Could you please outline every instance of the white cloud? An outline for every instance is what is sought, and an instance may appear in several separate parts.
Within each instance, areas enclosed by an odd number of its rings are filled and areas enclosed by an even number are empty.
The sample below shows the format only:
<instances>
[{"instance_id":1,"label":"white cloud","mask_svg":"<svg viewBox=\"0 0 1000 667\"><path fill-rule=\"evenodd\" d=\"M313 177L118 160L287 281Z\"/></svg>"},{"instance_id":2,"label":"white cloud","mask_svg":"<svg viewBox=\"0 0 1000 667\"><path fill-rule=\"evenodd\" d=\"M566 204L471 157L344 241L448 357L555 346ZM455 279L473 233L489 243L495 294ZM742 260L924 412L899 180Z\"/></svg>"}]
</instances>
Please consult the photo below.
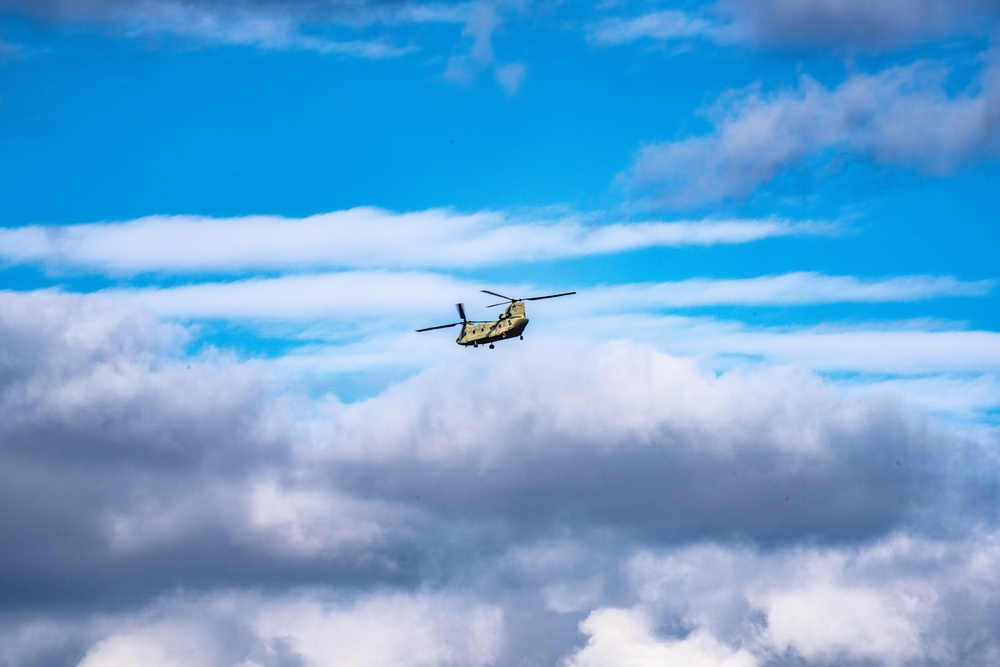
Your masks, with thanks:
<instances>
[{"instance_id":1,"label":"white cloud","mask_svg":"<svg viewBox=\"0 0 1000 667\"><path fill-rule=\"evenodd\" d=\"M391 508L315 488L287 488L274 479L256 481L249 490L247 539L269 543L294 554L313 556L334 552L345 547L372 547L385 537L386 529L395 522L397 513Z\"/></svg>"},{"instance_id":2,"label":"white cloud","mask_svg":"<svg viewBox=\"0 0 1000 667\"><path fill-rule=\"evenodd\" d=\"M263 278L225 283L204 283L174 287L108 291L107 295L137 304L163 316L190 318L252 319L278 321L291 321L324 319L349 324L356 318L427 318L434 312L455 319L452 305L479 291L473 284L437 274L410 272L344 272L329 274L288 276L269 279Z\"/></svg>"},{"instance_id":3,"label":"white cloud","mask_svg":"<svg viewBox=\"0 0 1000 667\"><path fill-rule=\"evenodd\" d=\"M222 657L218 654L217 643L207 629L197 622L176 619L150 627L119 632L102 640L90 650L77 667L128 667L141 664L151 667L208 667L219 664Z\"/></svg>"},{"instance_id":4,"label":"white cloud","mask_svg":"<svg viewBox=\"0 0 1000 667\"><path fill-rule=\"evenodd\" d=\"M720 0L715 7L726 25L716 32L719 41L732 41L770 47L837 47L871 50L897 49L954 35L986 34L1000 16L994 3L980 0L881 0L877 2L862 0L765 0L749 3L736 0Z\"/></svg>"},{"instance_id":5,"label":"white cloud","mask_svg":"<svg viewBox=\"0 0 1000 667\"><path fill-rule=\"evenodd\" d=\"M306 665L342 665L346 667L364 667L370 665L488 665L493 663L502 640L503 617L499 609L485 603L469 602L444 596L418 595L371 596L354 607L339 608L321 604L303 605L295 603L264 611L255 625L264 636L286 638L293 649L302 656Z\"/></svg>"},{"instance_id":6,"label":"white cloud","mask_svg":"<svg viewBox=\"0 0 1000 667\"><path fill-rule=\"evenodd\" d=\"M891 68L875 74L855 74L832 90L804 76L797 89L765 96L755 91L736 98L715 118L715 133L643 147L628 177L630 186L656 204L685 207L748 194L783 170L794 168L808 158L828 151L857 155L879 163L909 167L928 174L949 173L964 165L1000 156L1000 140L994 130L1000 120L997 110L1000 97L1000 77L995 64L988 64L973 85L958 94L948 93L946 68L929 63Z\"/></svg>"},{"instance_id":7,"label":"white cloud","mask_svg":"<svg viewBox=\"0 0 1000 667\"><path fill-rule=\"evenodd\" d=\"M79 667L124 667L142 664L154 667L230 664L244 666L294 664L304 667L397 665L415 667L493 664L502 638L503 620L500 610L486 603L449 595L415 594L364 595L354 602L305 593L272 598L238 592L165 599L138 616L115 619L114 629L91 646Z\"/></svg>"},{"instance_id":8,"label":"white cloud","mask_svg":"<svg viewBox=\"0 0 1000 667\"><path fill-rule=\"evenodd\" d=\"M174 287L108 290L102 294L140 305L160 315L184 318L215 318L278 321L324 320L352 324L359 318L428 318L432 312L453 319L450 304L474 298L496 300L481 295L479 284L434 273L349 271L337 273L300 275L219 283L199 283ZM964 282L949 277L913 276L867 281L848 276L826 276L810 273L797 273L733 280L692 279L683 281L581 288L571 304L533 306L564 315L569 311L587 317L610 313L630 313L658 309L728 305L776 306L861 302L898 302L934 298L984 295L992 288L992 281ZM543 288L520 286L491 286L494 291L530 296ZM482 304L470 307L482 314Z\"/></svg>"},{"instance_id":9,"label":"white cloud","mask_svg":"<svg viewBox=\"0 0 1000 667\"><path fill-rule=\"evenodd\" d=\"M784 660L804 665L857 664L921 667L944 664L991 664L1000 653L994 626L1000 615L997 572L1000 554L997 532L974 531L953 539L937 539L897 533L860 545L754 547L707 543L635 551L626 543L608 553L597 542L581 543L574 548L593 558L614 557L608 569L626 576L620 589L597 600L578 625L587 642L581 647L576 637L519 634L518 617L542 625L551 618L538 608L529 590L510 589L510 569L474 568L439 592L363 592L350 595L325 587L262 594L236 588L186 594L168 593L137 609L61 620L19 622L20 642L0 648L17 664L33 656L32 649L68 633L74 623L84 667L125 664L231 664L243 667L295 664L311 667L331 665L416 665L558 664L564 667L700 665L707 667L752 667ZM556 659L533 660L529 642L555 638Z\"/></svg>"},{"instance_id":10,"label":"white cloud","mask_svg":"<svg viewBox=\"0 0 1000 667\"><path fill-rule=\"evenodd\" d=\"M660 10L629 19L615 17L606 19L590 27L589 38L596 43L607 44L621 44L645 38L657 40L670 40L695 37L710 34L714 29L710 22L676 10Z\"/></svg>"},{"instance_id":11,"label":"white cloud","mask_svg":"<svg viewBox=\"0 0 1000 667\"><path fill-rule=\"evenodd\" d=\"M999 334L991 331L967 329L948 324L923 321L817 325L813 326L762 327L740 322L714 320L706 317L654 316L643 314L624 314L589 318L560 318L558 327L578 332L580 337L595 341L620 339L646 343L676 354L696 356L708 361L714 358L725 367L726 356L736 355L759 359L772 364L795 364L821 371L920 374L948 372L988 373L1000 367ZM533 336L553 340L559 333L535 332Z\"/></svg>"},{"instance_id":12,"label":"white cloud","mask_svg":"<svg viewBox=\"0 0 1000 667\"><path fill-rule=\"evenodd\" d=\"M696 278L681 281L643 284L623 284L592 289L581 295L584 306L604 310L633 311L644 308L669 308L723 305L753 305L757 306L796 305L855 302L898 302L948 296L967 296L984 295L993 288L993 281L963 282L950 277L920 276L897 277L880 280L863 280L850 276L826 276L814 273L797 272L781 275L729 280Z\"/></svg>"},{"instance_id":13,"label":"white cloud","mask_svg":"<svg viewBox=\"0 0 1000 667\"><path fill-rule=\"evenodd\" d=\"M128 38L151 38L174 37L200 44L247 45L265 49L299 49L369 58L395 57L406 53L411 49L397 46L381 37L369 39L335 39L328 36L331 27L357 28L366 24L406 20L406 12L397 16L380 3L358 2L248 2L232 3L223 1L193 2L186 0L113 0L105 2L53 0L38 2L7 0L4 4L17 11L51 20L106 26Z\"/></svg>"},{"instance_id":14,"label":"white cloud","mask_svg":"<svg viewBox=\"0 0 1000 667\"><path fill-rule=\"evenodd\" d=\"M793 648L808 660L833 661L846 657L853 660L875 659L889 665L902 665L919 656L923 650L919 627L911 615L921 599L934 593L915 590L909 595L883 591L873 587L847 587L821 583L791 591L778 593L764 603L767 609L768 638L781 649Z\"/></svg>"},{"instance_id":15,"label":"white cloud","mask_svg":"<svg viewBox=\"0 0 1000 667\"><path fill-rule=\"evenodd\" d=\"M543 530L550 524L608 529L612 526L675 539L691 534L752 535L765 539L822 526L823 535L866 533L918 513L923 493L938 497L924 471L937 468L944 453L927 427L890 400L844 401L816 378L796 369L736 370L714 377L692 362L625 345L550 349L508 357L483 354L455 368L436 368L361 403L331 406L318 456L333 467L372 467L382 488L395 488L399 497L420 496L423 508L448 514L464 507L486 526L512 519ZM538 586L547 592L549 604L564 608L580 604L559 588Z\"/></svg>"},{"instance_id":16,"label":"white cloud","mask_svg":"<svg viewBox=\"0 0 1000 667\"><path fill-rule=\"evenodd\" d=\"M640 40L679 41L703 38L724 45L747 45L760 48L833 48L879 52L899 49L956 36L988 35L1000 18L994 4L984 0L884 0L874 3L863 0L762 0L755 2L743 2L739 0L719 0L695 14L679 10L656 10L630 17L610 16L590 25L587 30L589 40L599 44L624 44ZM621 9L616 5L609 5L614 10Z\"/></svg>"},{"instance_id":17,"label":"white cloud","mask_svg":"<svg viewBox=\"0 0 1000 667\"><path fill-rule=\"evenodd\" d=\"M459 84L467 84L474 80L481 70L491 70L497 82L508 95L513 95L518 91L527 71L526 66L521 62L505 63L497 59L493 44L495 35L500 32L511 15L525 10L526 4L523 0L477 0L464 4L467 10L463 18L464 26L462 34L469 42L469 52L454 55L449 60L445 75L446 79Z\"/></svg>"},{"instance_id":18,"label":"white cloud","mask_svg":"<svg viewBox=\"0 0 1000 667\"><path fill-rule=\"evenodd\" d=\"M525 342L515 341L493 354L521 355L521 347L535 349L616 340L640 341L672 353L696 357L709 367L723 369L750 362L797 365L817 371L883 375L856 378L857 388L905 393L919 405L965 420L997 405L994 376L1000 371L999 341L996 332L968 329L960 324L929 321L867 322L801 326L771 326L661 313L665 309L735 305L759 308L837 303L880 303L982 295L993 287L992 281L964 282L948 277L912 276L873 280L803 273L733 280L694 279L674 282L580 288L574 297L529 305L530 326ZM130 303L166 318L191 321L210 320L251 323L264 335L309 345L289 351L268 363L283 376L330 377L340 373L395 368L410 371L448 360L455 364L475 353L453 345L454 331L414 333L414 329L458 320L452 304L464 300L468 316L476 320L496 315L484 307L481 283L429 273L360 271L104 292L102 297ZM490 285L496 292L523 295L556 291L552 286ZM911 381L895 383L883 374L911 376Z\"/></svg>"},{"instance_id":19,"label":"white cloud","mask_svg":"<svg viewBox=\"0 0 1000 667\"><path fill-rule=\"evenodd\" d=\"M858 391L867 395L882 394L904 397L908 403L928 411L938 417L972 423L985 419L988 423L988 412L1000 409L1000 373L970 371L966 374L950 373L934 375L885 379L860 378L856 381L845 383L845 389Z\"/></svg>"},{"instance_id":20,"label":"white cloud","mask_svg":"<svg viewBox=\"0 0 1000 667\"><path fill-rule=\"evenodd\" d=\"M628 609L601 609L591 613L581 625L581 631L589 635L588 644L564 662L565 667L661 667L665 665L683 665L691 667L756 667L761 662L744 649L736 650L721 644L711 636L700 632L694 632L682 639L666 640L657 638L652 629L650 620L640 611Z\"/></svg>"},{"instance_id":21,"label":"white cloud","mask_svg":"<svg viewBox=\"0 0 1000 667\"><path fill-rule=\"evenodd\" d=\"M898 329L842 329L818 327L784 333L748 332L720 341L720 348L732 353L757 354L765 355L772 362L798 363L814 369L862 372L919 373L935 371L992 371L1000 369L1000 334L989 331Z\"/></svg>"},{"instance_id":22,"label":"white cloud","mask_svg":"<svg viewBox=\"0 0 1000 667\"><path fill-rule=\"evenodd\" d=\"M983 594L996 578L998 534L975 530L954 539L936 539L898 533L861 546L797 547L767 550L707 544L636 556L630 564L634 589L641 602L637 608L660 626L683 621L694 636L709 636L735 647L743 647L763 661L772 656L796 657L808 664L872 663L886 665L981 664L997 654L996 637L976 646L985 637L976 627L961 627L967 618L995 619L1000 612L1000 599L994 592Z\"/></svg>"},{"instance_id":23,"label":"white cloud","mask_svg":"<svg viewBox=\"0 0 1000 667\"><path fill-rule=\"evenodd\" d=\"M0 655L14 664L117 664L350 665L389 664L436 665L536 664L601 665L614 653L634 659L729 665L765 664L774 654L799 656L805 663L845 659L988 665L999 645L981 630L998 617L995 456L887 401L851 396L799 368L747 368L723 373L637 345L569 342L451 358L360 403L301 395L299 382L275 387L259 364L181 356L175 331L103 297L2 293L0 302L0 527L14 547L1 553L9 612L0 622ZM828 607L833 624L813 624L794 612L811 604ZM571 633L581 619L589 643Z\"/></svg>"},{"instance_id":24,"label":"white cloud","mask_svg":"<svg viewBox=\"0 0 1000 667\"><path fill-rule=\"evenodd\" d=\"M544 212L521 214L513 212L486 212L462 214L446 210L394 213L372 208L358 208L296 219L267 216L222 219L187 216L159 216L118 223L99 223L58 227L32 226L0 229L0 259L12 263L42 263L54 268L65 267L124 273L151 271L188 272L194 271L332 267L357 268L461 267L613 253L652 247L741 243L772 237L834 233L838 229L830 224L791 221L774 218L759 220L716 220L595 224L583 216L552 217Z\"/></svg>"},{"instance_id":25,"label":"white cloud","mask_svg":"<svg viewBox=\"0 0 1000 667\"><path fill-rule=\"evenodd\" d=\"M513 63L497 67L495 73L498 82L504 89L508 95L512 95L517 92L526 74L526 68L524 64L520 63Z\"/></svg>"}]
</instances>

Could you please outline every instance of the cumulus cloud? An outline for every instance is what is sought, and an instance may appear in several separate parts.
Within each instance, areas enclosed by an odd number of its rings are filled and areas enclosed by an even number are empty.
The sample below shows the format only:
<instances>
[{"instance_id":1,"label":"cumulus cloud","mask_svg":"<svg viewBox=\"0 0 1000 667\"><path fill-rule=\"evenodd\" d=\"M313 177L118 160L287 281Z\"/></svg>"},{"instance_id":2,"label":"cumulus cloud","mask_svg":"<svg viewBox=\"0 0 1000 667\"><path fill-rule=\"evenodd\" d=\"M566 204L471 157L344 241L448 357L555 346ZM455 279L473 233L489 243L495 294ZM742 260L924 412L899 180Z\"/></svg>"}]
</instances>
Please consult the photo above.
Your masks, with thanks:
<instances>
[{"instance_id":1,"label":"cumulus cloud","mask_svg":"<svg viewBox=\"0 0 1000 667\"><path fill-rule=\"evenodd\" d=\"M660 665L682 664L694 667L755 667L760 663L752 654L743 649L735 650L720 643L712 636L697 632L676 640L664 640L657 637L649 618L639 610L629 609L600 609L592 613L581 625L581 631L589 635L588 644L565 661L565 667L611 667L624 664L637 667L654 667Z\"/></svg>"},{"instance_id":2,"label":"cumulus cloud","mask_svg":"<svg viewBox=\"0 0 1000 667\"><path fill-rule=\"evenodd\" d=\"M466 214L440 209L396 214L369 206L295 219L266 215L224 219L193 216L153 216L125 222L84 224L59 227L30 226L0 229L0 259L13 264L40 263L54 269L77 268L115 273L225 271L255 269L460 267L605 254L653 247L744 243L767 238L836 233L838 227L829 223L780 219L717 219L598 224L587 216L537 214L495 211Z\"/></svg>"},{"instance_id":3,"label":"cumulus cloud","mask_svg":"<svg viewBox=\"0 0 1000 667\"><path fill-rule=\"evenodd\" d=\"M365 401L344 403L331 396L308 397L269 376L260 364L183 354L184 333L106 297L0 294L0 528L4 535L0 653L10 662L100 665L161 660L165 664L515 664L530 659L539 664L599 665L612 650L642 661L669 657L761 665L769 655L791 652L805 660L916 660L944 655L982 656L998 649L975 629L996 615L996 462L980 444L911 414L895 401L851 398L804 370L774 368L713 373L691 361L632 344L552 345L512 358L486 354L427 370ZM837 626L805 626L794 610L806 604L826 605ZM853 607L881 617L852 649L842 639L859 625ZM907 641L887 647L886 633L906 631ZM587 641L571 632L579 621Z\"/></svg>"},{"instance_id":4,"label":"cumulus cloud","mask_svg":"<svg viewBox=\"0 0 1000 667\"><path fill-rule=\"evenodd\" d=\"M873 162L910 168L924 174L947 174L965 165L1000 156L1000 143L994 130L1000 120L1000 80L995 63L988 63L968 89L951 94L947 87L948 70L932 63L919 63L870 74L855 74L832 90L805 76L794 90L765 95L755 90L738 96L715 116L715 133L643 147L626 179L630 187L657 205L688 207L728 198L744 197L781 172L830 153L856 155Z\"/></svg>"},{"instance_id":5,"label":"cumulus cloud","mask_svg":"<svg viewBox=\"0 0 1000 667\"><path fill-rule=\"evenodd\" d=\"M809 547L767 552L752 548L705 544L638 554L628 564L637 605L617 612L646 619L646 627L668 628L667 632L638 634L633 643L677 643L678 635L710 638L732 653L741 650L750 652L759 664L782 664L789 658L802 664L871 664L888 665L985 664L997 656L998 644L979 623L967 624L969 618L996 619L1000 613L1000 598L983 590L997 580L997 531L976 529L960 537L946 540L897 532L862 546ZM600 622L584 628L596 643L610 633Z\"/></svg>"},{"instance_id":6,"label":"cumulus cloud","mask_svg":"<svg viewBox=\"0 0 1000 667\"><path fill-rule=\"evenodd\" d=\"M0 522L14 549L2 552L3 594L9 605L27 604L50 598L129 598L167 583L222 575L254 579L262 563L284 563L290 568L306 553L331 574L386 567L384 560L360 557L358 549L403 537L372 529L371 521L388 526L391 511L382 505L299 489L280 474L289 459L290 422L282 400L265 391L266 382L256 372L220 359L184 365L172 327L162 327L138 313L99 299L44 295L19 296L6 293L0 300L0 332L4 353L0 367L0 397L3 486ZM323 525L296 544L299 526L309 527ZM332 521L317 503L344 510ZM324 549L317 561L315 544Z\"/></svg>"},{"instance_id":7,"label":"cumulus cloud","mask_svg":"<svg viewBox=\"0 0 1000 667\"><path fill-rule=\"evenodd\" d=\"M783 538L814 526L827 535L863 534L905 519L916 506L905 506L933 481L919 481L925 455L909 447L937 449L931 432L896 430L909 420L888 402L843 403L820 385L794 372L731 373L716 381L689 363L623 346L584 355L546 351L547 364L534 356L455 378L432 372L369 401L340 409L330 441L365 444L348 450L341 446L326 455L343 459L336 469L356 475L357 489L379 484L402 498L420 495L422 504L447 514L459 508L493 522L509 515L540 531L555 520L596 527L619 526L662 537L704 534L749 534L761 539ZM383 413L395 415L378 438L365 439L366 426ZM516 384L517 399L507 397ZM377 476L364 472L369 464Z\"/></svg>"}]
</instances>

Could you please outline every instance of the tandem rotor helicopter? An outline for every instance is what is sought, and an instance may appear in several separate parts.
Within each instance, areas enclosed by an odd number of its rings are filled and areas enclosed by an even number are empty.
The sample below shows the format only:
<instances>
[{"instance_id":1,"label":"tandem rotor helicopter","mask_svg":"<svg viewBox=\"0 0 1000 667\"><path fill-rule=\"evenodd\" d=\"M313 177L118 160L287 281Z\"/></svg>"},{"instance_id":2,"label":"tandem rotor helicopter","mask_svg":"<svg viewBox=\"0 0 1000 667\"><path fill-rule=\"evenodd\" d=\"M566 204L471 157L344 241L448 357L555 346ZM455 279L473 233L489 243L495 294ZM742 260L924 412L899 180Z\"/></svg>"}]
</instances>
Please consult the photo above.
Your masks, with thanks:
<instances>
[{"instance_id":1,"label":"tandem rotor helicopter","mask_svg":"<svg viewBox=\"0 0 1000 667\"><path fill-rule=\"evenodd\" d=\"M554 298L575 294L577 292L568 292L543 296L515 299L487 290L480 291L504 299L504 301L487 307L494 307L509 302L509 304L497 320L485 321L475 321L467 320L462 302L456 305L461 321L448 324L434 326L415 330L421 332L463 325L456 341L458 345L477 347L481 344L489 344L490 349L494 348L494 342L517 337L523 340L523 332L529 321L525 314L524 302Z\"/></svg>"}]
</instances>

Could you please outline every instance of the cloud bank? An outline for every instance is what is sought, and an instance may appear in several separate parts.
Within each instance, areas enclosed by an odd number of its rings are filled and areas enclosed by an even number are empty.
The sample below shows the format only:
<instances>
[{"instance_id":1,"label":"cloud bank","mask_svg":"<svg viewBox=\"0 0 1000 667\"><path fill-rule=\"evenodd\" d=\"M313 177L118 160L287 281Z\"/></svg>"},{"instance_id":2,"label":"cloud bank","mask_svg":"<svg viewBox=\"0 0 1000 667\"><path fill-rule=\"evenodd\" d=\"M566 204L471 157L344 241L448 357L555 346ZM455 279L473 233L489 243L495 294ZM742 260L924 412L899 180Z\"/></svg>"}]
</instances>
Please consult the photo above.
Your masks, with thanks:
<instances>
[{"instance_id":1,"label":"cloud bank","mask_svg":"<svg viewBox=\"0 0 1000 667\"><path fill-rule=\"evenodd\" d=\"M1 529L14 548L2 551L5 657L10 664L111 664L160 661L164 664L378 664L442 665L514 663L600 665L627 655L641 665L674 657L706 664L773 664L783 656L807 664L873 661L889 665L989 659L1000 644L982 630L997 620L997 461L989 443L938 427L893 401L852 399L804 370L774 368L711 374L694 362L628 343L528 348L516 364L494 355L430 369L365 401L347 404L328 394L309 398L250 364L216 356L183 356L184 333L106 297L5 293L0 300ZM825 608L822 626L796 610Z\"/></svg>"}]
</instances>

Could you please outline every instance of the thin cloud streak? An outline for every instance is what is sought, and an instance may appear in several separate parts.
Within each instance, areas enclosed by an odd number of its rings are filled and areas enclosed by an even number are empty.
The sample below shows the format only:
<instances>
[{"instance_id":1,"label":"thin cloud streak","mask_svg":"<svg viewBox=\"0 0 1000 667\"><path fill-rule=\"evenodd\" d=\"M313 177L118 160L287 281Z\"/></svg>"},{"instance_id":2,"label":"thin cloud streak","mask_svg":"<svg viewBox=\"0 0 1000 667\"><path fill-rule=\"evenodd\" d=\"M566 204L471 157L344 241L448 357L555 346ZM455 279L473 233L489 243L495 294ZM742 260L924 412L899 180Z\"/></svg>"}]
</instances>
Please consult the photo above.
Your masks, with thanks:
<instances>
[{"instance_id":1,"label":"thin cloud streak","mask_svg":"<svg viewBox=\"0 0 1000 667\"><path fill-rule=\"evenodd\" d=\"M412 272L375 272L349 272L315 275L295 275L268 279L262 278L226 283L205 283L172 287L131 290L119 289L105 291L105 295L141 306L161 316L190 319L194 318L279 321L341 320L360 317L397 318L404 313L408 318L446 308L480 291L477 285L439 274Z\"/></svg>"},{"instance_id":2,"label":"thin cloud streak","mask_svg":"<svg viewBox=\"0 0 1000 667\"><path fill-rule=\"evenodd\" d=\"M0 8L49 21L54 21L77 26L94 26L130 39L160 39L168 37L200 45L231 45L251 46L266 50L296 49L374 59L397 57L413 51L412 47L400 47L382 36L371 39L334 39L327 35L333 28L358 30L371 25L390 25L403 23L460 22L466 10L442 10L436 5L398 7L391 3L359 1L316 2L311 0L284 2L255 1L234 3L223 1L194 2L187 0L112 0L103 2L54 0L27 2L20 0L3 0Z\"/></svg>"},{"instance_id":3,"label":"thin cloud streak","mask_svg":"<svg viewBox=\"0 0 1000 667\"><path fill-rule=\"evenodd\" d=\"M102 294L142 305L160 315L172 317L250 319L283 321L363 317L391 317L403 313L410 315L432 312L479 295L482 285L467 279L459 280L442 274L417 272L349 271L314 275L296 275L229 282L204 283L160 288L107 290ZM994 286L994 281L964 282L951 277L911 276L868 281L849 276L828 276L812 273L794 273L775 276L727 280L695 279L673 282L580 287L571 307L575 313L623 313L654 309L705 307L725 305L781 306L841 303L888 303L947 297L970 297L986 295ZM512 293L552 291L553 287L491 286L495 290Z\"/></svg>"},{"instance_id":4,"label":"thin cloud streak","mask_svg":"<svg viewBox=\"0 0 1000 667\"><path fill-rule=\"evenodd\" d=\"M851 276L827 276L811 272L796 272L781 275L739 279L713 279L699 278L673 282L604 286L589 290L581 297L590 307L602 310L631 310L641 308L676 308L727 305L777 306L843 303L881 303L913 301L932 298L987 295L995 285L995 280L967 282L950 277L926 276L908 276L874 280L864 280Z\"/></svg>"},{"instance_id":5,"label":"thin cloud streak","mask_svg":"<svg viewBox=\"0 0 1000 667\"><path fill-rule=\"evenodd\" d=\"M983 373L1000 371L1000 332L961 329L949 324L920 321L807 326L762 327L742 322L718 320L705 317L658 316L647 314L619 314L580 319L576 318L560 320L560 328L568 328L591 340L627 339L652 345L675 354L715 360L720 367L732 366L734 358L776 364L794 364L823 372L914 374L957 372Z\"/></svg>"},{"instance_id":6,"label":"thin cloud streak","mask_svg":"<svg viewBox=\"0 0 1000 667\"><path fill-rule=\"evenodd\" d=\"M659 10L628 19L619 17L608 18L590 27L588 31L588 38L594 43L612 45L628 43L639 39L672 40L710 35L716 28L708 21L676 10Z\"/></svg>"},{"instance_id":7,"label":"thin cloud streak","mask_svg":"<svg viewBox=\"0 0 1000 667\"><path fill-rule=\"evenodd\" d=\"M32 226L0 229L0 260L13 264L39 263L54 269L71 268L131 274L145 272L239 271L249 269L316 268L465 267L607 254L656 247L703 246L744 243L775 237L834 234L839 227L829 223L775 219L751 220L716 220L595 224L584 216L545 220L543 215L491 212L464 214L442 209L398 214L368 206L298 219L264 216L220 219L190 216L159 216L118 223L97 223L59 227Z\"/></svg>"}]
</instances>

